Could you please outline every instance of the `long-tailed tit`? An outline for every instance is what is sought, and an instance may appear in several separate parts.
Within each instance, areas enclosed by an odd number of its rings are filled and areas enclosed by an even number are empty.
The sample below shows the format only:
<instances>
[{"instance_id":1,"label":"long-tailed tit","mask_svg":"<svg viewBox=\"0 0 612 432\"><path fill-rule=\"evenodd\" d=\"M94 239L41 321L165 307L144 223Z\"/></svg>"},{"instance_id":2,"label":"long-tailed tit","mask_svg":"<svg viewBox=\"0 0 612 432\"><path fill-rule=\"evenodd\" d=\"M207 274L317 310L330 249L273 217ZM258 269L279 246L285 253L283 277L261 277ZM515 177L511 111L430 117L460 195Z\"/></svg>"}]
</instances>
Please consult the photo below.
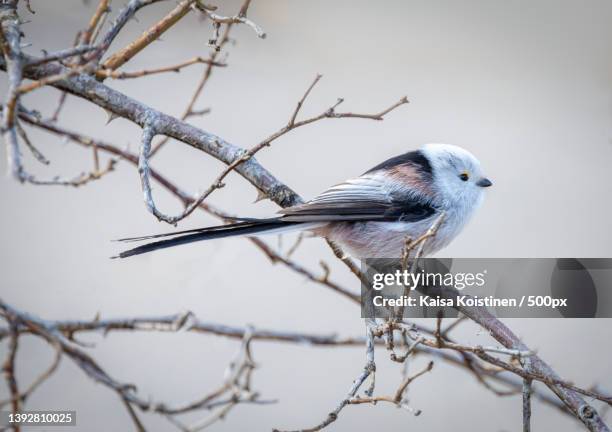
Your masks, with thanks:
<instances>
[{"instance_id":1,"label":"long-tailed tit","mask_svg":"<svg viewBox=\"0 0 612 432\"><path fill-rule=\"evenodd\" d=\"M396 258L401 256L407 236L416 239L426 232L443 211L443 219L435 236L427 242L423 251L424 256L433 253L447 245L457 236L483 199L483 189L492 185L490 180L483 176L479 162L471 153L457 146L442 144L428 144L420 149L387 160L358 177L332 187L309 202L280 210L281 216L263 219L244 219L232 224L121 240L135 241L164 238L120 253L118 257L123 258L169 247L200 241L235 236L250 236L268 233L280 233L290 231L307 231L338 243L356 258Z\"/></svg>"}]
</instances>

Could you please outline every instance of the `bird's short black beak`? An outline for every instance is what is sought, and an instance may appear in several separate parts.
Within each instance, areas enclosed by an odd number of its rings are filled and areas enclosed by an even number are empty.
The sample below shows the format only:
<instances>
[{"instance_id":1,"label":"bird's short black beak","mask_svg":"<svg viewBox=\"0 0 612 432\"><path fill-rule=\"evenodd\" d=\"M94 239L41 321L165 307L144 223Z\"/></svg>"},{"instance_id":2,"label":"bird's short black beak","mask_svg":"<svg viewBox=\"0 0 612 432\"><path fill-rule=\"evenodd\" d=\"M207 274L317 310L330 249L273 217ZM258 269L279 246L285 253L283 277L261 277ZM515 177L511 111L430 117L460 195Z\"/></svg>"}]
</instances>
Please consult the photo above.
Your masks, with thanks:
<instances>
[{"instance_id":1,"label":"bird's short black beak","mask_svg":"<svg viewBox=\"0 0 612 432\"><path fill-rule=\"evenodd\" d=\"M487 178L484 177L482 178L476 182L476 185L482 187L488 187L492 186L493 183Z\"/></svg>"}]
</instances>

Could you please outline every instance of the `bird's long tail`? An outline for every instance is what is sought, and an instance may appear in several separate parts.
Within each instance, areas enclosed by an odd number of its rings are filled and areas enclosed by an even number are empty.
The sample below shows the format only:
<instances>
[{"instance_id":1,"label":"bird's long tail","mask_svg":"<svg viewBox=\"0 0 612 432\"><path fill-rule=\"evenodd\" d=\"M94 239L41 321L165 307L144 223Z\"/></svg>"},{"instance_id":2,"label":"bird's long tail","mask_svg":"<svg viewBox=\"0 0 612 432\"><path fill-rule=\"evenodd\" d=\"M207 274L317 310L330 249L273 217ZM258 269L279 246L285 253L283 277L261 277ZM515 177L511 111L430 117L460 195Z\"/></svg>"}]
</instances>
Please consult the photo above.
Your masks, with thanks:
<instances>
[{"instance_id":1,"label":"bird's long tail","mask_svg":"<svg viewBox=\"0 0 612 432\"><path fill-rule=\"evenodd\" d=\"M278 233L309 228L313 223L296 222L284 221L278 217L271 219L251 219L226 225L208 227L177 232L138 237L118 239L117 241L124 242L132 242L163 238L163 240L159 240L136 247L122 252L111 258L123 258L146 253L157 250L200 241L236 236Z\"/></svg>"}]
</instances>

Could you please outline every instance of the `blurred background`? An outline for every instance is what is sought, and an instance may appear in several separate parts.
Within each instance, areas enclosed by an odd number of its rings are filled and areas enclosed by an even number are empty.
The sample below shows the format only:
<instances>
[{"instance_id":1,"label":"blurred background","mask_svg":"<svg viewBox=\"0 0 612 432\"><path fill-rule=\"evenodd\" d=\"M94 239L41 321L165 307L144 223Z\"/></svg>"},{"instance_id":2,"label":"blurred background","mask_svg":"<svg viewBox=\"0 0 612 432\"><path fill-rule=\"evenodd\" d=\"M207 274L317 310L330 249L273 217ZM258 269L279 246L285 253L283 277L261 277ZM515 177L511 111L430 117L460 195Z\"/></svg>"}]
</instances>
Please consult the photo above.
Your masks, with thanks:
<instances>
[{"instance_id":1,"label":"blurred background","mask_svg":"<svg viewBox=\"0 0 612 432\"><path fill-rule=\"evenodd\" d=\"M384 159L432 142L449 142L473 151L494 183L469 227L439 256L466 257L611 257L610 212L612 189L612 3L606 0L432 1L308 1L259 0L252 3L248 16L263 27L269 36L261 41L246 25L233 28L227 68L215 69L195 109L212 108L211 114L189 121L242 147L251 147L286 124L298 100L318 72L324 75L301 114L320 114L342 96L344 111L376 113L406 94L411 102L379 122L367 120L327 120L292 132L258 154L257 160L306 199L333 184L361 173ZM83 188L22 186L6 176L0 179L0 295L6 302L46 319L83 319L164 315L189 310L205 321L297 331L362 335L364 327L357 306L270 261L249 242L241 238L195 244L120 261L107 259L121 249L110 239L172 230L145 211L137 169L123 161L112 174ZM343 397L364 364L363 348L325 348L258 342L252 348L260 368L254 374L254 388L277 405L239 406L211 429L221 431L314 427ZM111 377L137 385L141 395L177 405L200 397L222 383L223 371L240 345L234 340L184 333L132 333L80 336L96 346L90 351ZM347 407L329 430L340 431L379 429L509 431L521 429L521 397L497 398L464 372L438 361L432 373L416 381L409 390L411 406L424 412L418 417L388 405ZM611 389L609 320L513 320L507 324L564 377L586 388L596 383ZM66 358L57 373L28 400L27 409L77 410L78 431L130 430L134 427L117 395L90 380ZM98 2L31 0L36 16L23 11L25 39L32 54L69 47ZM207 52L212 27L192 13L127 65L127 71L171 65ZM105 83L168 114L180 116L193 92L203 66L193 66L180 73ZM153 160L154 167L193 194L207 187L224 167L216 160L183 144L171 141ZM59 124L133 150L139 146L140 128L121 118L107 124L107 114L95 105L69 96ZM91 168L91 153L55 137L30 130L30 138L53 163L41 168L27 158L28 169L42 177L73 176ZM253 204L257 191L237 174L231 174L224 189L215 192L209 201L230 212L248 216L267 216L278 209L269 200ZM331 278L357 291L357 282L334 258L322 239L306 239L293 257L318 272L320 259L331 265ZM25 386L53 360L53 350L39 340L24 336L18 353L17 378ZM109 52L124 46L176 5L168 0L146 8L128 24ZM532 416L533 430L582 431L581 424L538 402ZM377 390L384 394L394 391L401 370L381 351L378 357ZM41 89L23 98L25 106L51 116L60 94L54 89ZM492 344L490 337L469 323L455 335L466 343ZM180 203L157 186L154 191L161 210L174 215L182 209ZM214 219L198 211L178 226L183 229L216 223ZM160 416L144 415L144 424L155 430L172 430L172 426ZM265 238L274 247L286 252L295 237ZM218 3L220 14L234 15L241 5L236 0ZM113 17L126 2L112 1ZM419 356L414 363L414 371L429 359ZM6 74L0 75L0 92L6 91ZM3 384L0 399L8 396Z\"/></svg>"}]
</instances>

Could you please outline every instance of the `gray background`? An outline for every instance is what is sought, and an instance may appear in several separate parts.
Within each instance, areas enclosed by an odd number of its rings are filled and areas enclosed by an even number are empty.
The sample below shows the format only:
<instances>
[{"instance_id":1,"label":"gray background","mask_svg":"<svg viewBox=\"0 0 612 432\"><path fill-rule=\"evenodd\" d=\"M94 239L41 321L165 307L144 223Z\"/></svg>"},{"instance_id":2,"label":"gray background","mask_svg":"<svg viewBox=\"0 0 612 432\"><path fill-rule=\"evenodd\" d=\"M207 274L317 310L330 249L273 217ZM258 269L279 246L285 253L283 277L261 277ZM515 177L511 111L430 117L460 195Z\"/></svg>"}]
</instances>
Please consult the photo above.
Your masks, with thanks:
<instances>
[{"instance_id":1,"label":"gray background","mask_svg":"<svg viewBox=\"0 0 612 432\"><path fill-rule=\"evenodd\" d=\"M304 108L304 114L319 113L343 96L346 110L375 112L406 94L412 102L382 121L330 120L294 132L260 153L257 159L306 198L393 155L413 149L426 142L450 142L476 153L494 184L471 224L440 256L485 257L611 256L612 233L609 228L612 144L612 4L608 1L494 1L295 2L266 0L253 2L249 14L269 32L266 40L257 39L249 28L236 27L227 68L216 70L197 107L213 107L212 113L193 123L247 148L285 124L296 102L317 72L325 75ZM5 301L46 318L94 318L167 314L189 309L206 321L328 333L362 334L359 308L281 267L274 267L249 243L239 238L193 245L123 261L107 259L118 250L110 238L170 230L145 211L136 169L124 162L107 178L81 189L22 186L5 177L0 180L1 296ZM260 366L253 381L263 397L280 399L277 405L239 407L213 430L264 430L313 426L322 420L344 395L363 364L363 349L327 349L257 342L253 351ZM238 346L235 341L180 333L91 335L83 338L97 344L92 352L112 377L137 384L142 395L177 403L199 397L221 382L223 370ZM495 398L464 372L439 363L434 371L410 388L412 406L424 410L420 418L386 405L349 407L330 431L382 429L505 431L520 429L520 398ZM511 327L567 378L587 387L596 382L610 387L609 321L510 320ZM29 409L77 409L79 430L125 430L133 426L115 394L91 382L66 358L60 369L28 402ZM37 13L24 28L31 53L69 46L94 9L77 0L31 1ZM211 28L191 16L131 62L126 71L171 64L205 52ZM165 112L180 115L200 74L198 66L181 73L108 84ZM179 143L171 143L154 162L154 166L193 193L208 186L223 167L218 162ZM94 106L70 97L60 123L135 150L139 139L139 129L122 118L105 127L106 113ZM49 168L28 167L42 175L76 175L91 165L91 154L50 136L32 132L36 144L53 162ZM210 200L229 211L258 217L276 211L271 202L252 203L257 194L247 182L235 174ZM52 360L52 350L35 339L23 339L18 358L18 378L24 386ZM306 240L295 256L316 270L320 258L332 265L332 278L358 290L355 280L334 260L321 239ZM164 1L137 15L110 51L122 47L175 4ZM580 430L579 424L538 403L533 414L534 430ZM379 353L378 391L391 392L399 377L399 368ZM59 93L44 89L25 97L25 105L51 114ZM492 343L483 332L470 325L456 335L467 343ZM157 187L157 200L166 212L179 212L180 204ZM216 221L196 211L180 228L210 224ZM146 415L145 424L160 430L171 429L164 419ZM229 0L220 13L233 14L240 4ZM282 243L285 250L293 239L286 235ZM0 89L4 93L7 79L2 74ZM114 1L115 13L123 2Z\"/></svg>"}]
</instances>

